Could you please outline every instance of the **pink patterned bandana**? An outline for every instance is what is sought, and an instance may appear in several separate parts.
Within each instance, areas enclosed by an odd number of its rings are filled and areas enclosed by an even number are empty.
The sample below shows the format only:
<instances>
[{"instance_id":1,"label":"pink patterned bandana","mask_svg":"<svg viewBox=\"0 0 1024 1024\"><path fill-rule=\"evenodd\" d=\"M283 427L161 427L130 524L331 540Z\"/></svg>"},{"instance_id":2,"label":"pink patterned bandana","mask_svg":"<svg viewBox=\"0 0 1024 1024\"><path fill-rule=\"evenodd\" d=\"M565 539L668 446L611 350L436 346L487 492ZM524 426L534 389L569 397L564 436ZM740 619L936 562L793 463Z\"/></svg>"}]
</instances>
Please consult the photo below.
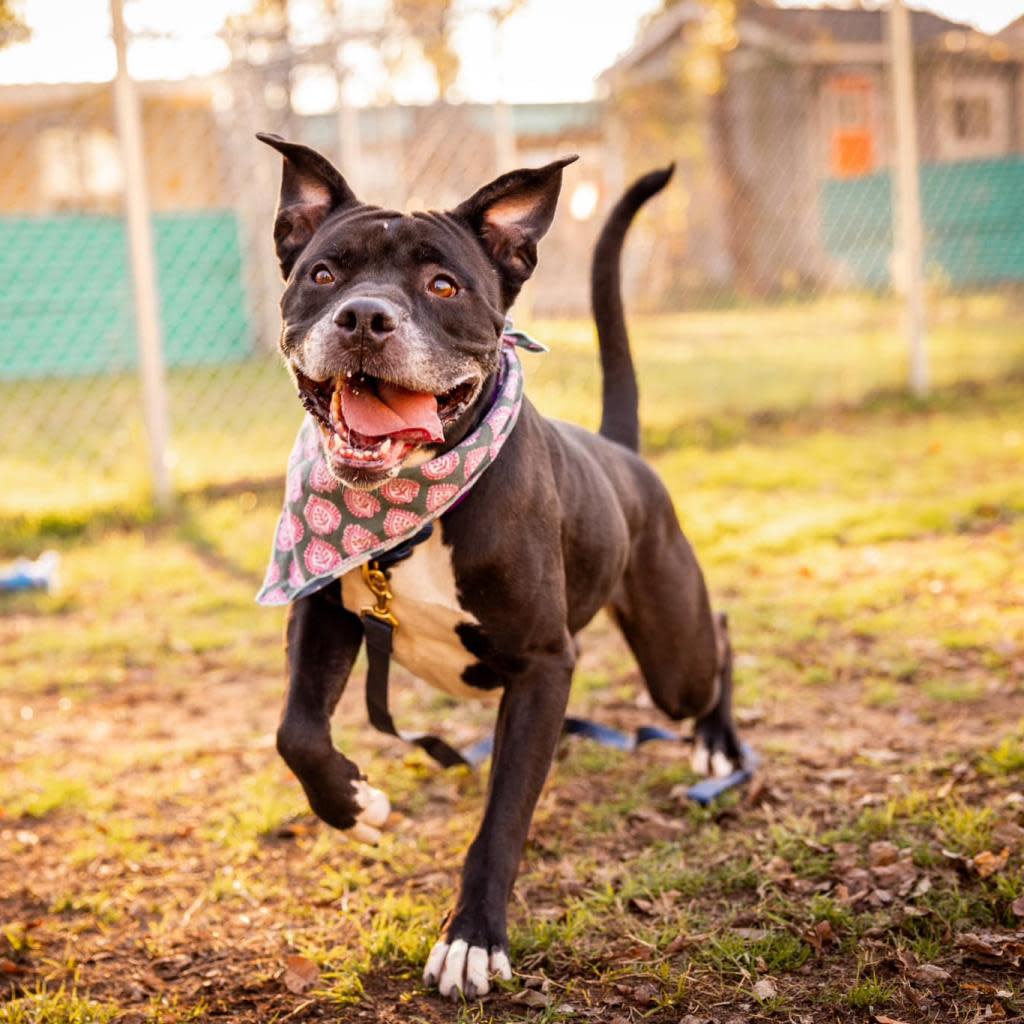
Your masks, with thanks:
<instances>
[{"instance_id":1,"label":"pink patterned bandana","mask_svg":"<svg viewBox=\"0 0 1024 1024\"><path fill-rule=\"evenodd\" d=\"M465 494L494 460L517 421L522 402L523 374L514 346L515 339L508 337L502 356L502 374L498 394L481 424L460 444L420 466L403 469L374 492L364 492L345 487L330 474L322 454L318 431L311 416L306 415L289 458L284 506L277 525L271 558L257 602L266 606L283 605L317 591L354 568L377 557L417 534L426 523L439 517Z\"/></svg>"}]
</instances>

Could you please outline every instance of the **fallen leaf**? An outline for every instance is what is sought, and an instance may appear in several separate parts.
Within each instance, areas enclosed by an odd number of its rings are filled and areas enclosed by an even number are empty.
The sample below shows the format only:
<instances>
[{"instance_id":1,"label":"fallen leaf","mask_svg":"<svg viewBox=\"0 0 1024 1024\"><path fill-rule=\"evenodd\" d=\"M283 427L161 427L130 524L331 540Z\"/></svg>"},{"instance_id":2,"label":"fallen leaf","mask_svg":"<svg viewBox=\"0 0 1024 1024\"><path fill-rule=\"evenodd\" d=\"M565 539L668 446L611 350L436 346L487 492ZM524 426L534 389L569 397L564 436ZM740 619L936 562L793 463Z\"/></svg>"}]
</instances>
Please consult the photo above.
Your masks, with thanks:
<instances>
[{"instance_id":1,"label":"fallen leaf","mask_svg":"<svg viewBox=\"0 0 1024 1024\"><path fill-rule=\"evenodd\" d=\"M6 958L0 960L0 973L11 975L25 973L26 968Z\"/></svg>"},{"instance_id":2,"label":"fallen leaf","mask_svg":"<svg viewBox=\"0 0 1024 1024\"><path fill-rule=\"evenodd\" d=\"M634 1005L641 1006L649 1005L655 1001L660 991L656 985L647 983L638 985L622 984L615 984L616 990L631 1000Z\"/></svg>"},{"instance_id":3,"label":"fallen leaf","mask_svg":"<svg viewBox=\"0 0 1024 1024\"><path fill-rule=\"evenodd\" d=\"M308 958L298 955L290 955L285 958L285 972L282 979L285 986L288 990L297 995L302 995L317 985L320 977L320 971L318 966Z\"/></svg>"},{"instance_id":4,"label":"fallen leaf","mask_svg":"<svg viewBox=\"0 0 1024 1024\"><path fill-rule=\"evenodd\" d=\"M956 868L959 873L965 876L970 876L972 865L969 859L954 851L943 848L941 851L942 856Z\"/></svg>"},{"instance_id":5,"label":"fallen leaf","mask_svg":"<svg viewBox=\"0 0 1024 1024\"><path fill-rule=\"evenodd\" d=\"M283 825L278 828L274 834L278 838L287 839L300 837L312 834L315 828L308 823L303 821L295 821Z\"/></svg>"},{"instance_id":6,"label":"fallen leaf","mask_svg":"<svg viewBox=\"0 0 1024 1024\"><path fill-rule=\"evenodd\" d=\"M651 900L635 897L629 900L627 905L629 909L637 913L647 916L651 916L654 912L654 904Z\"/></svg>"},{"instance_id":7,"label":"fallen leaf","mask_svg":"<svg viewBox=\"0 0 1024 1024\"><path fill-rule=\"evenodd\" d=\"M952 978L950 973L936 965L928 964L923 964L913 969L909 973L912 978L917 981L928 984L933 984L948 981Z\"/></svg>"},{"instance_id":8,"label":"fallen leaf","mask_svg":"<svg viewBox=\"0 0 1024 1024\"><path fill-rule=\"evenodd\" d=\"M1019 917L1024 917L1024 895L1019 897L1012 903L1011 908L1014 914Z\"/></svg>"},{"instance_id":9,"label":"fallen leaf","mask_svg":"<svg viewBox=\"0 0 1024 1024\"><path fill-rule=\"evenodd\" d=\"M881 867L895 863L899 857L899 849L891 842L883 840L870 843L868 850L869 865L873 868Z\"/></svg>"},{"instance_id":10,"label":"fallen leaf","mask_svg":"<svg viewBox=\"0 0 1024 1024\"><path fill-rule=\"evenodd\" d=\"M883 1014L884 1015L875 1015L873 1019L877 1024L906 1024L906 1022L893 1018Z\"/></svg>"},{"instance_id":11,"label":"fallen leaf","mask_svg":"<svg viewBox=\"0 0 1024 1024\"><path fill-rule=\"evenodd\" d=\"M922 876L917 883L910 895L913 900L925 894L931 890L932 886L931 879L927 876Z\"/></svg>"},{"instance_id":12,"label":"fallen leaf","mask_svg":"<svg viewBox=\"0 0 1024 1024\"><path fill-rule=\"evenodd\" d=\"M756 983L753 987L753 992L757 999L762 1002L772 999L777 995L777 987L773 981L768 978L763 978Z\"/></svg>"},{"instance_id":13,"label":"fallen leaf","mask_svg":"<svg viewBox=\"0 0 1024 1024\"><path fill-rule=\"evenodd\" d=\"M1001 950L985 939L975 933L964 933L956 938L956 947L967 954L983 961L998 962L1003 959Z\"/></svg>"},{"instance_id":14,"label":"fallen leaf","mask_svg":"<svg viewBox=\"0 0 1024 1024\"><path fill-rule=\"evenodd\" d=\"M1012 850L1016 848L1024 847L1024 828L1012 822L1002 822L996 826L993 832L993 838L998 841L1001 845L1009 846Z\"/></svg>"},{"instance_id":15,"label":"fallen leaf","mask_svg":"<svg viewBox=\"0 0 1024 1024\"><path fill-rule=\"evenodd\" d=\"M987 878L1000 871L1006 866L1010 853L1009 847L1004 847L998 855L990 851L982 851L973 858L973 863L980 877Z\"/></svg>"},{"instance_id":16,"label":"fallen leaf","mask_svg":"<svg viewBox=\"0 0 1024 1024\"><path fill-rule=\"evenodd\" d=\"M525 989L511 996L510 1001L522 1005L532 1008L545 1008L549 1006L551 997L539 991L532 989Z\"/></svg>"}]
</instances>

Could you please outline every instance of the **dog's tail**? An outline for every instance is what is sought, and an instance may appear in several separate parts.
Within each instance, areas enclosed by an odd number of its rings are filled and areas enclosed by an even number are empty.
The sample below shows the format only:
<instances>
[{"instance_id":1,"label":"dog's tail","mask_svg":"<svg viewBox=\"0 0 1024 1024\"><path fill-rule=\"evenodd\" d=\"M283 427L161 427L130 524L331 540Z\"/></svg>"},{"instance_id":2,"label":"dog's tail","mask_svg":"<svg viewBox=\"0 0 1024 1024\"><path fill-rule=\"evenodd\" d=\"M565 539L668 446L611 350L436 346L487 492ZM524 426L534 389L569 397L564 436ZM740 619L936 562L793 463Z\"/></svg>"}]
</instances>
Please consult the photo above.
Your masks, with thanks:
<instances>
[{"instance_id":1,"label":"dog's tail","mask_svg":"<svg viewBox=\"0 0 1024 1024\"><path fill-rule=\"evenodd\" d=\"M601 434L635 451L639 448L638 388L630 348L622 301L620 275L620 257L626 233L634 217L644 203L664 188L672 176L675 164L650 172L633 183L613 208L600 234L595 248L591 277L592 306L598 334L603 383Z\"/></svg>"}]
</instances>

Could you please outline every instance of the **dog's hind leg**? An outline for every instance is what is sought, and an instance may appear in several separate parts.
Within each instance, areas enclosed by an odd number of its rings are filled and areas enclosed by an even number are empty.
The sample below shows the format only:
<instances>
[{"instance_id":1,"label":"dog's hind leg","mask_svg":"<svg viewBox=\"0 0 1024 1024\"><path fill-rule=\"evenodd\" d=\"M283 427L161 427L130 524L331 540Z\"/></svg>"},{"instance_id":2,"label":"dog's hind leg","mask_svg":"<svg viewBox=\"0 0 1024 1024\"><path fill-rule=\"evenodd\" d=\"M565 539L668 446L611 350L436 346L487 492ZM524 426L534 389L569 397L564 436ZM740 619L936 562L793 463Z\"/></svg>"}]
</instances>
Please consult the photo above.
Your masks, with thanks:
<instances>
[{"instance_id":1,"label":"dog's hind leg","mask_svg":"<svg viewBox=\"0 0 1024 1024\"><path fill-rule=\"evenodd\" d=\"M335 748L331 738L330 718L344 689L364 637L360 617L342 607L336 583L291 605L287 629L289 688L285 709L277 734L277 750L301 782L313 811L324 821L338 829L349 830L353 838L374 843L379 836L378 830L391 812L387 797L362 779L358 767Z\"/></svg>"},{"instance_id":2,"label":"dog's hind leg","mask_svg":"<svg viewBox=\"0 0 1024 1024\"><path fill-rule=\"evenodd\" d=\"M740 761L740 749L731 717L731 659L724 656L729 651L727 632L716 627L702 573L690 545L677 526L674 514L668 511L660 529L647 530L634 543L630 561L610 608L636 659L655 705L674 720L697 717L694 767L702 774L729 774Z\"/></svg>"},{"instance_id":3,"label":"dog's hind leg","mask_svg":"<svg viewBox=\"0 0 1024 1024\"><path fill-rule=\"evenodd\" d=\"M727 775L743 762L742 750L732 715L733 671L733 656L729 633L727 615L719 612L714 618L719 670L719 695L717 701L710 711L698 718L695 727L693 767L700 774Z\"/></svg>"}]
</instances>

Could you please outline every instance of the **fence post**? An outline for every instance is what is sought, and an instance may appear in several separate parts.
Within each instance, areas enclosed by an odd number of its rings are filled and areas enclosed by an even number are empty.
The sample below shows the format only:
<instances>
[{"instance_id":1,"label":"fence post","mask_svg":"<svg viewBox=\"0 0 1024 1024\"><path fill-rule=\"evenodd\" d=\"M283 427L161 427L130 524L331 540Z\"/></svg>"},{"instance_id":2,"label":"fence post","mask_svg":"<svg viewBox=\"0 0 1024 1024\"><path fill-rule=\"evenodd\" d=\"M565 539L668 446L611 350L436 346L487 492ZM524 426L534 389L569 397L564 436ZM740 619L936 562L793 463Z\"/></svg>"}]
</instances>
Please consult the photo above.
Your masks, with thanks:
<instances>
[{"instance_id":1,"label":"fence post","mask_svg":"<svg viewBox=\"0 0 1024 1024\"><path fill-rule=\"evenodd\" d=\"M115 97L118 131L125 181L125 204L133 289L144 418L147 432L154 499L159 506L166 506L171 501L172 491L168 460L169 418L160 313L154 255L154 246L146 181L139 102L127 66L127 36L123 13L123 0L110 0L113 39L117 58Z\"/></svg>"},{"instance_id":2,"label":"fence post","mask_svg":"<svg viewBox=\"0 0 1024 1024\"><path fill-rule=\"evenodd\" d=\"M334 0L333 19L333 38L335 54L335 75L338 94L336 111L337 163L354 193L361 198L364 185L363 173L362 144L358 110L346 97L346 87L351 75L346 59L344 48L346 40L345 24L346 20L344 0Z\"/></svg>"},{"instance_id":3,"label":"fence post","mask_svg":"<svg viewBox=\"0 0 1024 1024\"><path fill-rule=\"evenodd\" d=\"M905 299L905 329L909 352L910 391L917 397L927 396L930 387L927 345L925 333L925 304L923 266L923 242L919 177L919 162L914 84L913 47L910 17L903 0L890 0L889 34L895 129L895 160L893 217L896 246L897 281L903 288Z\"/></svg>"}]
</instances>

